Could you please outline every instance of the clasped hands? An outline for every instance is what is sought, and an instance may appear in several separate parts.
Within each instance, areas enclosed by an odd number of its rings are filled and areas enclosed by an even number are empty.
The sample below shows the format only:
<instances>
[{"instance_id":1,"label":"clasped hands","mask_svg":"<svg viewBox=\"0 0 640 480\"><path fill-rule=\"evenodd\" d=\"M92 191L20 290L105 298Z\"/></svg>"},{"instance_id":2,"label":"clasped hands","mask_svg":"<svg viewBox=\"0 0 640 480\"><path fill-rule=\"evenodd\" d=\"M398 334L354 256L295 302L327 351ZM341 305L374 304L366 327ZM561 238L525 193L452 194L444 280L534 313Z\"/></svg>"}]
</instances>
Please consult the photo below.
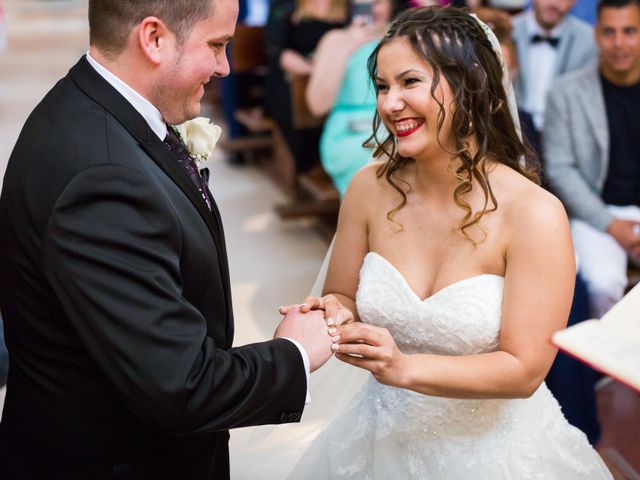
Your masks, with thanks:
<instances>
[{"instance_id":1,"label":"clasped hands","mask_svg":"<svg viewBox=\"0 0 640 480\"><path fill-rule=\"evenodd\" d=\"M355 319L353 312L346 307L333 295L327 295L323 297L308 296L302 304L279 307L279 311L286 319L291 315L307 317L305 324L313 330L317 330L318 313L322 315L326 337L331 342L329 346L337 359L354 366L370 371L379 382L387 385L400 386L405 384L407 356L401 352L387 329L360 322ZM326 362L330 356L321 363Z\"/></svg>"}]
</instances>

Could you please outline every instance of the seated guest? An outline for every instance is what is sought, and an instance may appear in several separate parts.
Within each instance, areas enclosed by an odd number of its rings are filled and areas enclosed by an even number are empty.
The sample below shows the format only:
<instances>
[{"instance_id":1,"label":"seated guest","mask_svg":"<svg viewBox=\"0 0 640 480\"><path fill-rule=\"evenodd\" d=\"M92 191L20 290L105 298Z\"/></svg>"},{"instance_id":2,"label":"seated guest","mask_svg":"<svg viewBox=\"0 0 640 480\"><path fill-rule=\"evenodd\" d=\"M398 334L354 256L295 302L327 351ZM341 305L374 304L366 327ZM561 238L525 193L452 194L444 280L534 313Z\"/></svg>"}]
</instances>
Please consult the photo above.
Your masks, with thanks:
<instances>
[{"instance_id":1,"label":"seated guest","mask_svg":"<svg viewBox=\"0 0 640 480\"><path fill-rule=\"evenodd\" d=\"M540 132L543 127L545 107L550 87L556 77L587 64L597 56L591 25L568 14L576 0L532 0L532 8L514 17L513 22L514 29L513 38L516 43L521 67L518 82L514 85L518 105L525 111L532 115L535 127Z\"/></svg>"},{"instance_id":2,"label":"seated guest","mask_svg":"<svg viewBox=\"0 0 640 480\"><path fill-rule=\"evenodd\" d=\"M520 65L516 46L511 36L512 25L510 23L506 25L502 24L495 24L492 28L500 44L505 62L510 74L511 83L515 85L518 80L520 72ZM541 152L540 134L535 128L532 116L527 112L518 107L518 113L522 134L525 141L536 153L540 158Z\"/></svg>"},{"instance_id":3,"label":"seated guest","mask_svg":"<svg viewBox=\"0 0 640 480\"><path fill-rule=\"evenodd\" d=\"M586 365L559 351L545 380L548 387L558 401L568 422L583 431L587 436L591 444L595 445L600 437L600 428L597 416L595 385L597 378L596 372ZM569 326L591 318L589 310L589 299L585 282L579 273L577 273L573 299L568 321ZM509 31L494 25L493 30L500 43L505 61L511 75L512 83L517 79L519 68L516 48ZM535 129L530 115L518 109L523 136L539 155L541 146L539 134Z\"/></svg>"},{"instance_id":4,"label":"seated guest","mask_svg":"<svg viewBox=\"0 0 640 480\"><path fill-rule=\"evenodd\" d=\"M289 80L290 76L305 76L310 74L312 69L312 56L321 37L330 30L344 27L347 16L346 0L297 0L293 10L280 23L282 43L277 51L267 45L267 51L270 56L270 69L265 86L265 105L267 114L273 118L282 132L296 163L296 171L301 174L319 163L318 145L322 128L297 128L293 125L291 91Z\"/></svg>"},{"instance_id":5,"label":"seated guest","mask_svg":"<svg viewBox=\"0 0 640 480\"><path fill-rule=\"evenodd\" d=\"M373 117L376 109L376 96L368 80L367 59L378 43L392 15L392 0L373 0L372 5L372 22L367 24L355 20L347 28L330 31L322 39L315 54L312 72L306 91L306 99L310 111L319 117L330 112L323 129L320 144L320 155L322 164L342 196L353 175L367 163L372 151L362 146L371 134Z\"/></svg>"},{"instance_id":6,"label":"seated guest","mask_svg":"<svg viewBox=\"0 0 640 480\"><path fill-rule=\"evenodd\" d=\"M544 131L544 148L546 160L546 173L551 187L564 203L572 219L572 231L575 249L580 260L581 272L587 283L590 296L592 316L599 318L622 297L627 283L626 273L628 258L640 260L640 100L640 0L600 0L598 6L595 38L599 49L599 61L559 79L550 92Z\"/></svg>"},{"instance_id":7,"label":"seated guest","mask_svg":"<svg viewBox=\"0 0 640 480\"><path fill-rule=\"evenodd\" d=\"M252 70L237 71L236 66L232 63L235 40L243 27L258 27L263 28L266 23L269 9L268 0L239 0L238 25L234 42L227 47L231 69L230 74L222 79L222 103L224 119L227 126L226 131L227 136L232 139L241 137L247 134L247 129L236 120L235 115L238 109L247 109L257 106L261 106L263 102L262 92L264 80L263 76ZM242 158L235 153L231 158L231 163L242 163ZM261 49L262 45L255 45L255 49Z\"/></svg>"},{"instance_id":8,"label":"seated guest","mask_svg":"<svg viewBox=\"0 0 640 480\"><path fill-rule=\"evenodd\" d=\"M512 85L517 84L520 73L520 63L518 59L518 51L512 37L513 33L513 24L509 15L503 11L493 8L481 7L474 10L475 14L485 23L489 26L500 43L504 60L508 70ZM533 149L539 157L541 156L540 145L540 135L533 125L533 118L530 113L524 111L518 105L518 118L520 121L520 127L525 143Z\"/></svg>"},{"instance_id":9,"label":"seated guest","mask_svg":"<svg viewBox=\"0 0 640 480\"><path fill-rule=\"evenodd\" d=\"M587 365L563 352L559 351L545 380L547 386L560 405L563 413L569 423L584 432L592 445L596 445L600 438L601 432L597 411L595 385L600 375ZM577 272L573 299L568 320L568 327L591 318L589 307L589 298L586 283L579 272Z\"/></svg>"}]
</instances>

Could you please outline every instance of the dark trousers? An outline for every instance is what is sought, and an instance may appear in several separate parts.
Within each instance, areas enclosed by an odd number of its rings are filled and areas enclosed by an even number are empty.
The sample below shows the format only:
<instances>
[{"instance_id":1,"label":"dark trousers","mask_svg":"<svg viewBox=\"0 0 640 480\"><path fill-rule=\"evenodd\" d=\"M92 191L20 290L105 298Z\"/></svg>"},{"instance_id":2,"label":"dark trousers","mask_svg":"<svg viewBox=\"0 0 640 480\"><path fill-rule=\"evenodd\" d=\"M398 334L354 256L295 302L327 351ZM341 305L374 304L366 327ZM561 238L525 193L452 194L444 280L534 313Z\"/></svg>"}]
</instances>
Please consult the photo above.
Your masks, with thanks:
<instances>
[{"instance_id":1,"label":"dark trousers","mask_svg":"<svg viewBox=\"0 0 640 480\"><path fill-rule=\"evenodd\" d=\"M558 401L567 420L586 434L591 444L595 445L599 439L601 433L597 415L595 388L595 383L598 378L598 374L588 366L559 351L555 361L546 379L546 384ZM578 273L576 277L576 283L573 302L569 318L568 325L572 325L590 318L588 293L586 283Z\"/></svg>"}]
</instances>

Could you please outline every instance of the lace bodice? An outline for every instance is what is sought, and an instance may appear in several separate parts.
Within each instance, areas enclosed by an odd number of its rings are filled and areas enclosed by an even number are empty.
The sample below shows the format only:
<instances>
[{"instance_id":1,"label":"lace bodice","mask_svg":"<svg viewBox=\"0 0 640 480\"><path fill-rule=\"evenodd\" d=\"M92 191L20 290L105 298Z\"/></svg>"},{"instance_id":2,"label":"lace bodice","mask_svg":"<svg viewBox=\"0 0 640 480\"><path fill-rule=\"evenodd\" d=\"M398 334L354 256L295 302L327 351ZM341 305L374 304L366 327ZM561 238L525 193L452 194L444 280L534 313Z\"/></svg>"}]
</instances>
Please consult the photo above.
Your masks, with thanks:
<instances>
[{"instance_id":1,"label":"lace bodice","mask_svg":"<svg viewBox=\"0 0 640 480\"><path fill-rule=\"evenodd\" d=\"M426 353L452 355L468 355L497 350L502 312L503 277L490 274L479 275L462 280L448 286L424 300L420 299L411 289L404 278L396 268L382 256L370 251L366 256L361 270L360 283L356 298L358 311L362 321L388 329L403 353Z\"/></svg>"},{"instance_id":2,"label":"lace bodice","mask_svg":"<svg viewBox=\"0 0 640 480\"><path fill-rule=\"evenodd\" d=\"M428 396L404 389L382 385L371 375L343 415L337 418L309 450L309 455L299 463L290 478L308 478L302 472L313 472L313 479L384 479L389 478L459 480L474 478L481 480L512 479L575 480L585 478L611 478L581 432L567 424L557 403L543 383L531 398L470 400ZM498 350L502 308L504 277L485 274L458 281L421 301L397 269L380 254L369 252L364 259L356 301L361 321L388 329L403 353L429 353L443 355L470 355Z\"/></svg>"},{"instance_id":3,"label":"lace bodice","mask_svg":"<svg viewBox=\"0 0 640 480\"><path fill-rule=\"evenodd\" d=\"M411 289L402 275L392 264L379 254L371 252L366 255L361 269L359 286L356 298L358 311L362 321L388 329L403 353L427 353L445 355L469 355L497 350L502 310L503 277L496 275L479 275L451 284L422 301ZM407 435L444 433L460 435L491 428L503 413L504 400L465 400L431 397L407 390L381 385L371 378L367 394L379 408L378 433L384 436L394 429ZM401 410L394 405L404 405Z\"/></svg>"}]
</instances>

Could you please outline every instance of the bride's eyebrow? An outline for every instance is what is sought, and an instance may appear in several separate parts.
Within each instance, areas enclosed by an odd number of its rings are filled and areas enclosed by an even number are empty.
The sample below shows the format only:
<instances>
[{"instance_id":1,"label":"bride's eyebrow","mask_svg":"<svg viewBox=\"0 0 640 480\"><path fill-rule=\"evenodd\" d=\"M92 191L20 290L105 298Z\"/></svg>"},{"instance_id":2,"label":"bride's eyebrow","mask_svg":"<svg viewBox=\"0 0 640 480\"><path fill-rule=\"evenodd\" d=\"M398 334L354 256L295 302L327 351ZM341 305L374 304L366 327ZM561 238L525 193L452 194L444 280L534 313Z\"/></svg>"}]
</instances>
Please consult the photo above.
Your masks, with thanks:
<instances>
[{"instance_id":1,"label":"bride's eyebrow","mask_svg":"<svg viewBox=\"0 0 640 480\"><path fill-rule=\"evenodd\" d=\"M425 72L420 70L414 69L408 69L394 76L394 80L399 80L410 74L417 74L421 76L425 76L429 75ZM377 75L376 75L374 80L383 82L386 80L385 79Z\"/></svg>"},{"instance_id":2,"label":"bride's eyebrow","mask_svg":"<svg viewBox=\"0 0 640 480\"><path fill-rule=\"evenodd\" d=\"M427 73L420 70L414 69L408 69L396 75L394 79L399 80L407 75L412 74L417 74L423 76L427 75Z\"/></svg>"}]
</instances>

